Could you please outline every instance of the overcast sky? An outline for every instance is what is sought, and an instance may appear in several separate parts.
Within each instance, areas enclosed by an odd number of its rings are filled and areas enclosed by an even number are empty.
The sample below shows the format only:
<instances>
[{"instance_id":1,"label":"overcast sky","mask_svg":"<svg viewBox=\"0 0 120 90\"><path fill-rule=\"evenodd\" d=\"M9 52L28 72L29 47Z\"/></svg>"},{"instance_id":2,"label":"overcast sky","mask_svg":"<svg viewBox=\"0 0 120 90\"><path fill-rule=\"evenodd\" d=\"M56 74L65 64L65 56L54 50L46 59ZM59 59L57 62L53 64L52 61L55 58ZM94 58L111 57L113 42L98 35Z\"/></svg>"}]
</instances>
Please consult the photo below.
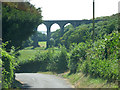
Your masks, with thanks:
<instances>
[{"instance_id":1,"label":"overcast sky","mask_svg":"<svg viewBox=\"0 0 120 90\"><path fill-rule=\"evenodd\" d=\"M91 19L93 16L93 0L31 0L30 2L38 8L39 7L41 7L42 11L43 20L74 20ZM118 13L118 3L120 0L95 0L95 17L106 16L110 16L110 15ZM60 27L59 26L55 24L51 27L51 31L53 31ZM38 29L43 31L47 30L46 29L44 25L40 25Z\"/></svg>"}]
</instances>

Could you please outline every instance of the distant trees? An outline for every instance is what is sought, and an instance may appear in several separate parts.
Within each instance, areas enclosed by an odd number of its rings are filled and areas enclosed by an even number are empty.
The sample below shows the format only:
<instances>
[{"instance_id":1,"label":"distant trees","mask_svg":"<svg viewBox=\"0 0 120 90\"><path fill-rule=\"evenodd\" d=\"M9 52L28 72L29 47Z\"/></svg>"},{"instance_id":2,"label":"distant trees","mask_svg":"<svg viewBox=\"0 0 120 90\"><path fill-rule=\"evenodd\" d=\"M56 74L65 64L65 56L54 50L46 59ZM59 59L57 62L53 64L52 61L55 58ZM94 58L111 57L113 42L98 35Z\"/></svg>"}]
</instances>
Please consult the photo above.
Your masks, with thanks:
<instances>
[{"instance_id":1,"label":"distant trees","mask_svg":"<svg viewBox=\"0 0 120 90\"><path fill-rule=\"evenodd\" d=\"M57 29L57 30L51 33L51 37L53 38L55 42L54 41L55 44L53 45L58 46L58 44L63 44L61 43L65 41L63 40L64 41L61 40L62 38L59 33L60 33L60 29ZM65 27L64 30L64 36L66 37L70 36L66 33L69 33L70 30L70 33L73 29L73 26L71 25L69 25ZM72 29L72 30L71 31L71 29ZM64 45L65 45L65 44L64 43Z\"/></svg>"},{"instance_id":2,"label":"distant trees","mask_svg":"<svg viewBox=\"0 0 120 90\"><path fill-rule=\"evenodd\" d=\"M37 35L38 41L47 41L47 35L45 34L40 33L42 32L37 31Z\"/></svg>"},{"instance_id":3,"label":"distant trees","mask_svg":"<svg viewBox=\"0 0 120 90\"><path fill-rule=\"evenodd\" d=\"M62 37L59 37L59 34L60 30L58 30L51 35L55 40L56 45L60 44L59 43L64 45L67 49L69 57L68 67L70 71L70 74L80 72L84 72L87 76L88 74L96 78L97 77L105 79L111 82L112 81L117 81L119 76L118 66L119 52L119 41L120 35L118 32L118 15L116 14L115 15L104 17L100 17L95 19L98 20L102 20L104 21L100 21L95 24L95 40L94 44L92 41L93 27L92 23L90 24L83 24L75 28L73 28L69 25L70 26L67 26L69 30L66 31L66 28L65 29L66 32L64 34Z\"/></svg>"},{"instance_id":4,"label":"distant trees","mask_svg":"<svg viewBox=\"0 0 120 90\"><path fill-rule=\"evenodd\" d=\"M54 37L56 47L58 44L62 44L65 45L66 48L69 48L72 43L75 43L80 44L78 43L83 42L90 41L92 39L93 27L92 23L88 24L83 24L75 28L72 27L72 25L69 25L64 29L65 31L64 35L61 38L59 35L60 30L58 30L54 32L51 35L53 39ZM118 18L117 14L115 15L104 17L99 17L95 19L98 20L102 20L104 21L100 21L95 24L95 41L97 41L99 39L105 38L103 37L106 33L107 35L111 33L113 32L111 31L117 30L118 22L117 23Z\"/></svg>"},{"instance_id":5,"label":"distant trees","mask_svg":"<svg viewBox=\"0 0 120 90\"><path fill-rule=\"evenodd\" d=\"M55 42L53 38L50 38L50 47L53 47Z\"/></svg>"},{"instance_id":6,"label":"distant trees","mask_svg":"<svg viewBox=\"0 0 120 90\"><path fill-rule=\"evenodd\" d=\"M32 35L30 35L32 36L28 38L30 39L25 40L23 43L23 47L33 46L36 47L38 46L38 42L41 41L47 41L47 35L40 33L42 32L36 31L37 32Z\"/></svg>"}]
</instances>

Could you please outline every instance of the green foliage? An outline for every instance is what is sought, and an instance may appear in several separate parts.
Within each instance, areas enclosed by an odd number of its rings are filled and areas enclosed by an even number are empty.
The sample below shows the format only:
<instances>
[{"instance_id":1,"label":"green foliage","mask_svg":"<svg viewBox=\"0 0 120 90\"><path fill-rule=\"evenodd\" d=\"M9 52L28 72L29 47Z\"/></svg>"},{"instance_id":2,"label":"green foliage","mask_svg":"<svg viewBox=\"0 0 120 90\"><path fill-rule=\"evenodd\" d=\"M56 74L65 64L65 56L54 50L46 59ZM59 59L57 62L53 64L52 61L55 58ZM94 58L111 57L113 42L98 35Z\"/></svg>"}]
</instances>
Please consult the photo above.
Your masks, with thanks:
<instances>
[{"instance_id":1,"label":"green foliage","mask_svg":"<svg viewBox=\"0 0 120 90\"><path fill-rule=\"evenodd\" d=\"M55 46L57 46L60 42L59 38L60 40L60 36L59 32L60 34L60 29L57 30L53 32L51 32L51 36L55 41Z\"/></svg>"},{"instance_id":2,"label":"green foliage","mask_svg":"<svg viewBox=\"0 0 120 90\"><path fill-rule=\"evenodd\" d=\"M41 41L43 42L38 42L38 45L43 49L47 48L46 47L46 43L48 42L44 41Z\"/></svg>"},{"instance_id":3,"label":"green foliage","mask_svg":"<svg viewBox=\"0 0 120 90\"><path fill-rule=\"evenodd\" d=\"M58 46L60 44L64 44L66 47L67 43L67 41L66 43L64 39L63 42L61 39L63 38L59 36L61 35L58 33L60 33L60 29L57 30L51 33L51 37L55 40L55 46ZM70 35L69 34L68 32L71 31L69 32L74 31L74 29L72 25L69 25L65 27L64 30L64 36L66 36L66 37ZM67 35L65 35L65 34L66 34ZM68 33L68 34L67 34L67 33Z\"/></svg>"},{"instance_id":4,"label":"green foliage","mask_svg":"<svg viewBox=\"0 0 120 90\"><path fill-rule=\"evenodd\" d=\"M119 49L119 42L118 44L120 36L120 34L116 31L114 31L110 34L102 36L104 37L104 39L100 39L93 43L93 44L90 42L82 43L84 42L77 44L79 45L74 44L69 48L71 48L69 61L69 65L70 73L74 73L82 71L83 72L86 74L89 74L94 77L99 77L105 79L107 79L109 81L116 81L118 78L118 65L119 51L120 47Z\"/></svg>"},{"instance_id":5,"label":"green foliage","mask_svg":"<svg viewBox=\"0 0 120 90\"><path fill-rule=\"evenodd\" d=\"M46 70L48 61L49 60L47 52L43 53L37 52L34 58L27 58L23 61L22 59L20 63L19 61L19 64L17 65L19 65L16 71L17 72L26 72L24 73L28 72L30 73L30 72L34 73L40 71L48 71ZM32 66L32 67L31 68L31 66Z\"/></svg>"},{"instance_id":6,"label":"green foliage","mask_svg":"<svg viewBox=\"0 0 120 90\"><path fill-rule=\"evenodd\" d=\"M68 69L67 65L68 61L67 61L68 59L67 52L65 48L66 47L61 47L60 50L60 52L54 51L53 48L49 48L46 52L42 53L38 52L35 57L35 58L30 59L32 60L27 60L24 62L19 63L19 70L16 71L19 72L31 72L46 71L50 71L59 73L67 70ZM32 69L31 67L32 65Z\"/></svg>"},{"instance_id":7,"label":"green foliage","mask_svg":"<svg viewBox=\"0 0 120 90\"><path fill-rule=\"evenodd\" d=\"M72 42L73 43L77 43L77 44L81 42L91 41L89 40L92 39L93 30L93 26L91 22L90 24L83 24L75 28L72 27L72 25L67 25L69 26L65 27L64 32L64 34L61 38L59 35L60 30L58 30L53 33L52 33L51 37L55 39L55 45L58 45L60 43L64 45L65 45L65 46L68 50ZM117 31L118 23L118 18L117 14L114 15L105 17L100 17L95 19L98 20L102 20L104 21L100 21L96 23L95 24L95 41L100 40L98 39L102 39L105 37L102 37L106 34L107 35L111 33L113 32L111 31L115 31L113 30Z\"/></svg>"},{"instance_id":8,"label":"green foliage","mask_svg":"<svg viewBox=\"0 0 120 90\"><path fill-rule=\"evenodd\" d=\"M119 50L118 43L120 35L119 36L118 32L115 32L111 33L112 34L106 36L105 34L105 39L101 39L97 41L93 44L93 47L88 49L87 52L87 56L86 60L88 61L85 61L81 67L82 68L81 70L87 74L91 74L89 75L96 77L100 77L104 79L107 79L109 81L114 81L118 79L118 58Z\"/></svg>"},{"instance_id":9,"label":"green foliage","mask_svg":"<svg viewBox=\"0 0 120 90\"><path fill-rule=\"evenodd\" d=\"M39 60L41 59L41 60L46 63L42 64L40 65L47 66L46 69L46 70L54 72L58 72L59 73L64 71L67 70L67 59L68 61L67 53L65 47L61 47L60 50L60 52L55 52L51 49L48 50L47 54L43 54L43 56L41 56L40 55Z\"/></svg>"},{"instance_id":10,"label":"green foliage","mask_svg":"<svg viewBox=\"0 0 120 90\"><path fill-rule=\"evenodd\" d=\"M68 38L69 43L77 43L77 44L81 42L84 42L90 39L91 38L91 34L89 33L90 31L89 32L90 29L88 25L80 25L80 26L76 28L76 29L73 33L72 32Z\"/></svg>"},{"instance_id":11,"label":"green foliage","mask_svg":"<svg viewBox=\"0 0 120 90\"><path fill-rule=\"evenodd\" d=\"M58 53L51 52L53 51L49 49L47 54L49 55L47 55L49 59L48 62L47 66L47 70L54 72L58 71L57 70L57 66L58 58Z\"/></svg>"},{"instance_id":12,"label":"green foliage","mask_svg":"<svg viewBox=\"0 0 120 90\"><path fill-rule=\"evenodd\" d=\"M30 36L26 41L23 41L22 45L24 48L27 47L32 46L33 42L33 41Z\"/></svg>"},{"instance_id":13,"label":"green foliage","mask_svg":"<svg viewBox=\"0 0 120 90\"><path fill-rule=\"evenodd\" d=\"M15 56L15 50L18 50L22 48L22 45L23 41L24 41L35 32L34 29L42 22L41 17L42 19L41 13L41 9L39 8L37 9L32 5L28 2L22 3L24 2L7 2L3 2L2 5L2 30L3 28L2 35L2 40L5 44L6 41L10 42L5 45L3 44L4 45L2 49L0 49L2 53L2 77L3 75L2 82L2 87L5 88L10 88L15 78L15 68L17 64L16 65ZM11 48L12 46L12 50Z\"/></svg>"},{"instance_id":14,"label":"green foliage","mask_svg":"<svg viewBox=\"0 0 120 90\"><path fill-rule=\"evenodd\" d=\"M37 35L38 41L47 41L47 35L46 34L42 34L42 33L37 31Z\"/></svg>"},{"instance_id":15,"label":"green foliage","mask_svg":"<svg viewBox=\"0 0 120 90\"><path fill-rule=\"evenodd\" d=\"M2 76L1 78L2 75L2 71L1 73L2 69L2 61L0 57L0 86L2 82Z\"/></svg>"},{"instance_id":16,"label":"green foliage","mask_svg":"<svg viewBox=\"0 0 120 90\"><path fill-rule=\"evenodd\" d=\"M95 42L93 43L92 39L91 41L92 31L92 24L84 24L77 27L75 29L70 25L66 27L65 28L65 32L63 36L61 38L59 35L60 30L56 30L58 31L52 33L52 37L55 41L55 45L57 45L61 43L63 45L65 45L65 47L61 47L60 52L56 52L53 48L49 49L48 50L47 52L43 53L39 53L37 54L35 59L34 60L30 60L23 65L25 66L21 69L24 70L26 65L27 65L28 68L27 69L32 66L35 67L34 69L38 68L40 72L41 71L47 71L58 72L62 72L68 69L69 67L70 73L83 72L87 75L89 75L95 78L99 77L103 79L105 79L109 81L116 81L118 78L118 60L120 56L119 54L120 44L120 43L118 43L120 38L120 34L117 31L117 16L115 15L111 15L113 16L107 17L95 18L99 20L100 19L104 21L97 22L95 28ZM67 52L68 50L69 52L69 53ZM30 63L29 65L27 64Z\"/></svg>"},{"instance_id":17,"label":"green foliage","mask_svg":"<svg viewBox=\"0 0 120 90\"><path fill-rule=\"evenodd\" d=\"M70 73L75 73L77 69L78 65L78 61L79 63L79 64L83 62L86 58L86 54L87 46L85 43L82 42L80 43L73 48L70 53L69 66L68 64L70 71Z\"/></svg>"},{"instance_id":18,"label":"green foliage","mask_svg":"<svg viewBox=\"0 0 120 90\"><path fill-rule=\"evenodd\" d=\"M53 38L50 38L50 47L54 47L55 42Z\"/></svg>"},{"instance_id":19,"label":"green foliage","mask_svg":"<svg viewBox=\"0 0 120 90\"><path fill-rule=\"evenodd\" d=\"M61 46L60 50L61 48L60 53L56 59L58 58L57 69L58 72L63 72L69 68L67 67L68 61L68 57L66 49L64 46Z\"/></svg>"},{"instance_id":20,"label":"green foliage","mask_svg":"<svg viewBox=\"0 0 120 90\"><path fill-rule=\"evenodd\" d=\"M17 65L15 61L15 58L12 50L11 53L6 52L3 48L1 49L0 49L2 52L1 51L2 55L2 88L10 88L12 83L13 83L15 77L13 76L15 76L14 72L16 64Z\"/></svg>"},{"instance_id":21,"label":"green foliage","mask_svg":"<svg viewBox=\"0 0 120 90\"><path fill-rule=\"evenodd\" d=\"M35 32L34 29L42 22L41 18L42 18L41 14L41 10L39 9L37 9L32 5L28 2L22 3L22 2L17 3L13 2L9 3L5 2L3 3L2 4L2 29L3 27L2 36L3 37L2 40L4 42L9 41L9 42L6 47L7 51L8 50L13 46L14 46L16 50L17 49L22 47L22 42L24 41Z\"/></svg>"},{"instance_id":22,"label":"green foliage","mask_svg":"<svg viewBox=\"0 0 120 90\"><path fill-rule=\"evenodd\" d=\"M23 41L22 45L24 48L27 47L32 46L37 46L38 44L39 41L47 41L47 35L43 34L40 32L36 31L33 35L30 36L27 40ZM36 44L37 44L37 45L36 45Z\"/></svg>"},{"instance_id":23,"label":"green foliage","mask_svg":"<svg viewBox=\"0 0 120 90\"><path fill-rule=\"evenodd\" d=\"M119 41L120 36L117 31L118 25L118 16L116 13L115 15L104 17L99 17L95 19L98 20L103 20L98 22L95 25L95 40L94 44L91 40L92 38L93 29L93 25L91 24L84 24L74 28L69 25L68 27L67 25L68 30L67 31L65 27L65 32L63 36L61 37L58 36L59 30L55 32L52 34L55 38L55 43L62 43L68 49L69 53L69 62L68 66L69 66L70 73L74 73L79 72L81 71L94 77L99 77L105 79L106 79L109 81L114 81L118 79L118 66L119 52L120 44L118 43ZM56 42L56 40L59 40L59 42ZM56 33L56 37L55 35L54 33Z\"/></svg>"}]
</instances>

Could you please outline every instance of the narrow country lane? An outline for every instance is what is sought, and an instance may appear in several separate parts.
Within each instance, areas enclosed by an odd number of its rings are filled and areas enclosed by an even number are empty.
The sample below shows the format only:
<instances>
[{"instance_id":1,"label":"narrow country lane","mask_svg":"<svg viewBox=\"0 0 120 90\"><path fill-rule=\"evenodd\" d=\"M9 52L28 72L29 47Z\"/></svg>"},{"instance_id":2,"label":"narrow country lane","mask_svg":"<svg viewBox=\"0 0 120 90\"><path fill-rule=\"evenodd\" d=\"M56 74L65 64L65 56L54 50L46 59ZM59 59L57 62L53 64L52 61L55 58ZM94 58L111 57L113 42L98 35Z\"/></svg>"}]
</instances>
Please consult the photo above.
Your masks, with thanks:
<instances>
[{"instance_id":1,"label":"narrow country lane","mask_svg":"<svg viewBox=\"0 0 120 90\"><path fill-rule=\"evenodd\" d=\"M54 75L43 74L37 73L18 73L14 74L16 75L16 80L18 80L23 84L23 88L72 88L72 85L71 85L65 80L61 78Z\"/></svg>"}]
</instances>

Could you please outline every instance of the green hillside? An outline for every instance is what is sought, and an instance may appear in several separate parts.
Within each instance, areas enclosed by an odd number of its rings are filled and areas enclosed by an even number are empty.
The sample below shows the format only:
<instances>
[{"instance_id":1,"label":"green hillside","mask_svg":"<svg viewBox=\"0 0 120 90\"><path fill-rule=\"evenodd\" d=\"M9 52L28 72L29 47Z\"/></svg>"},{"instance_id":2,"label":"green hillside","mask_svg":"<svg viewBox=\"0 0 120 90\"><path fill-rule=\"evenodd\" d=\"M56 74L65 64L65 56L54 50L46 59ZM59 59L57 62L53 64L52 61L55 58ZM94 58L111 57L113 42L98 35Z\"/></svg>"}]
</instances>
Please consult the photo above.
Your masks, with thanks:
<instances>
[{"instance_id":1,"label":"green hillside","mask_svg":"<svg viewBox=\"0 0 120 90\"><path fill-rule=\"evenodd\" d=\"M89 41L92 39L92 35L93 27L92 23L88 24L83 24L75 28L74 29L72 25L69 25L65 27L65 28L63 37L60 37L59 34L60 30L58 30L54 32L51 34L52 38L56 39L55 40L55 44L56 46L60 43L64 45L68 48L69 48L70 44L73 43L77 43ZM116 13L115 15L103 17L99 17L95 19L98 20L103 20L96 23L95 24L95 41L97 41L99 39L103 39L105 34L107 35L111 33L113 32L111 31L115 31L117 30L118 22L118 16Z\"/></svg>"},{"instance_id":2,"label":"green hillside","mask_svg":"<svg viewBox=\"0 0 120 90\"><path fill-rule=\"evenodd\" d=\"M99 17L95 19L98 20L103 20L96 23L95 24L95 41L93 44L92 37L93 31L93 27L92 23L88 24L83 24L75 28L72 27L72 25L69 25L65 27L65 32L63 36L61 37L59 37L59 31L61 30L58 30L52 33L52 36L55 40L55 44L56 46L60 44L64 45L66 47L69 54L68 55L69 58L68 67L70 71L70 74L75 73L83 72L85 75L89 75L92 77L98 78L98 77L108 81L109 82L113 82L117 81L119 76L118 71L118 65L119 65L118 61L120 57L119 53L120 45L119 41L120 35L118 32L118 14L115 14L115 15L103 17Z\"/></svg>"}]
</instances>

